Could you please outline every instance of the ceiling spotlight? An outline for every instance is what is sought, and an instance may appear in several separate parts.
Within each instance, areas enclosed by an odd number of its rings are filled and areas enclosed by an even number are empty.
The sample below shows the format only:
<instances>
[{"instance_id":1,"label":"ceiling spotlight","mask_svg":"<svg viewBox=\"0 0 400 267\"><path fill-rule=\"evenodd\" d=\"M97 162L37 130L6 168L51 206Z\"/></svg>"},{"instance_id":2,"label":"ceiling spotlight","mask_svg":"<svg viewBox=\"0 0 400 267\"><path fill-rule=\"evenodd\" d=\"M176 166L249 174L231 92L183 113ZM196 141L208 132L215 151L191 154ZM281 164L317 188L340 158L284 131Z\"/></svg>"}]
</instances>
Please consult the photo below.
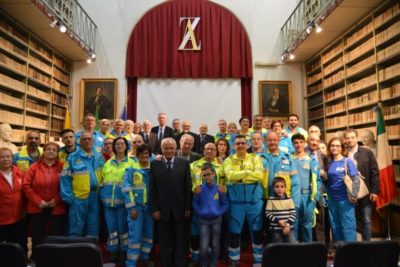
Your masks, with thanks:
<instances>
[{"instance_id":1,"label":"ceiling spotlight","mask_svg":"<svg viewBox=\"0 0 400 267\"><path fill-rule=\"evenodd\" d=\"M317 24L315 24L316 33L318 33L322 32L322 28Z\"/></svg>"},{"instance_id":2,"label":"ceiling spotlight","mask_svg":"<svg viewBox=\"0 0 400 267\"><path fill-rule=\"evenodd\" d=\"M53 28L54 28L58 25L58 21L56 19L50 23L50 27Z\"/></svg>"},{"instance_id":3,"label":"ceiling spotlight","mask_svg":"<svg viewBox=\"0 0 400 267\"><path fill-rule=\"evenodd\" d=\"M285 54L282 54L281 56L281 60L284 61L285 61Z\"/></svg>"},{"instance_id":4,"label":"ceiling spotlight","mask_svg":"<svg viewBox=\"0 0 400 267\"><path fill-rule=\"evenodd\" d=\"M92 59L90 58L89 59L88 58L86 62L88 63L86 64L91 64L92 63Z\"/></svg>"},{"instance_id":5,"label":"ceiling spotlight","mask_svg":"<svg viewBox=\"0 0 400 267\"><path fill-rule=\"evenodd\" d=\"M92 59L95 59L96 58L96 54L93 52L91 52L91 55L90 55Z\"/></svg>"},{"instance_id":6,"label":"ceiling spotlight","mask_svg":"<svg viewBox=\"0 0 400 267\"><path fill-rule=\"evenodd\" d=\"M295 55L292 53L289 54L289 59L292 60L295 58Z\"/></svg>"},{"instance_id":7,"label":"ceiling spotlight","mask_svg":"<svg viewBox=\"0 0 400 267\"><path fill-rule=\"evenodd\" d=\"M307 34L310 34L312 31L313 28L310 24L306 29Z\"/></svg>"},{"instance_id":8,"label":"ceiling spotlight","mask_svg":"<svg viewBox=\"0 0 400 267\"><path fill-rule=\"evenodd\" d=\"M67 30L66 26L61 24L59 30L60 28L60 32L65 33Z\"/></svg>"}]
</instances>

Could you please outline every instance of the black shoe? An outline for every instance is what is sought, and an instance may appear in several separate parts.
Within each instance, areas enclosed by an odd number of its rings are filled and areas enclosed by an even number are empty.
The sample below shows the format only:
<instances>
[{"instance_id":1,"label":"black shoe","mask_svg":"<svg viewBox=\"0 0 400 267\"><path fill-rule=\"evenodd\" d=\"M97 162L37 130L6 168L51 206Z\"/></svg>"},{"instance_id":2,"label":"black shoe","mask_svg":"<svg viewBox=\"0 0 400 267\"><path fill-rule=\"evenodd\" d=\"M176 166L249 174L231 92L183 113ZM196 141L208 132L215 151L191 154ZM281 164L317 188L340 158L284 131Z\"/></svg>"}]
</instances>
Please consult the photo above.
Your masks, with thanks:
<instances>
[{"instance_id":1,"label":"black shoe","mask_svg":"<svg viewBox=\"0 0 400 267\"><path fill-rule=\"evenodd\" d=\"M230 260L228 266L229 267L239 267L239 262L234 260Z\"/></svg>"},{"instance_id":2,"label":"black shoe","mask_svg":"<svg viewBox=\"0 0 400 267\"><path fill-rule=\"evenodd\" d=\"M109 262L117 264L118 262L119 257L119 253L117 252L111 252L110 255Z\"/></svg>"}]
</instances>

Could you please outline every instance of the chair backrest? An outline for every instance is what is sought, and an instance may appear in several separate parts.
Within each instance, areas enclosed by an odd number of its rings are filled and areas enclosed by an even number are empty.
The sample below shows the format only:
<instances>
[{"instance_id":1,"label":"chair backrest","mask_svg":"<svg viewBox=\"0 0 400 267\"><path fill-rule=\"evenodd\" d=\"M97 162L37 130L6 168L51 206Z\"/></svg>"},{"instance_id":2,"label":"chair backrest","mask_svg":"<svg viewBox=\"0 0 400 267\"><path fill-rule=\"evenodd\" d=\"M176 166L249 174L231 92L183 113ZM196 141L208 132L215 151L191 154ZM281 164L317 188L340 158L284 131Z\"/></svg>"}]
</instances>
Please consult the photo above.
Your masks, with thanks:
<instances>
[{"instance_id":1,"label":"chair backrest","mask_svg":"<svg viewBox=\"0 0 400 267\"><path fill-rule=\"evenodd\" d=\"M44 243L51 244L64 244L83 243L91 243L97 245L99 245L99 243L97 239L93 237L75 237L57 236L53 236L49 235L51 236L46 236Z\"/></svg>"},{"instance_id":2,"label":"chair backrest","mask_svg":"<svg viewBox=\"0 0 400 267\"><path fill-rule=\"evenodd\" d=\"M1 242L0 245L0 266L15 267L26 267L27 263L26 254L24 250L19 244L15 243L7 243Z\"/></svg>"},{"instance_id":3,"label":"chair backrest","mask_svg":"<svg viewBox=\"0 0 400 267\"><path fill-rule=\"evenodd\" d=\"M327 261L327 248L323 244L319 243L303 243L299 244L277 243L269 244L264 248L262 262L262 267L291 267L296 266L319 267L326 267Z\"/></svg>"},{"instance_id":4,"label":"chair backrest","mask_svg":"<svg viewBox=\"0 0 400 267\"><path fill-rule=\"evenodd\" d=\"M335 255L334 264L335 267L384 267L397 267L399 258L399 243L395 241L386 240L384 241L352 242L348 242L338 243Z\"/></svg>"},{"instance_id":5,"label":"chair backrest","mask_svg":"<svg viewBox=\"0 0 400 267\"><path fill-rule=\"evenodd\" d=\"M88 243L77 243L75 244L44 244L38 245L35 251L35 255L36 267L55 267L53 266L62 267L102 267L102 257L101 252L98 246L94 244Z\"/></svg>"}]
</instances>

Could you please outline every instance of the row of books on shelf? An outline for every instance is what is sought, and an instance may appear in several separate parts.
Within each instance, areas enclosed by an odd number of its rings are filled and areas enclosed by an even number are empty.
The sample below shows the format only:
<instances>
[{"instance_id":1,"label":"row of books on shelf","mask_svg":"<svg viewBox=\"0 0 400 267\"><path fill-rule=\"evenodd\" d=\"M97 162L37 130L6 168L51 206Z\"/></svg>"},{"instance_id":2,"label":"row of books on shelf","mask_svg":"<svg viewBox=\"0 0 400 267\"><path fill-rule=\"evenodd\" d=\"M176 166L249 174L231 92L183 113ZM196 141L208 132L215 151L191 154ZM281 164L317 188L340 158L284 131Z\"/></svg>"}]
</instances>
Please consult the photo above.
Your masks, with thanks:
<instances>
[{"instance_id":1,"label":"row of books on shelf","mask_svg":"<svg viewBox=\"0 0 400 267\"><path fill-rule=\"evenodd\" d=\"M322 83L318 83L318 84L308 87L307 90L308 94L311 94L318 91L322 89Z\"/></svg>"},{"instance_id":2,"label":"row of books on shelf","mask_svg":"<svg viewBox=\"0 0 400 267\"><path fill-rule=\"evenodd\" d=\"M68 102L66 97L60 95L54 94L52 94L51 98L53 103L55 103L59 105L63 106L67 105Z\"/></svg>"},{"instance_id":3,"label":"row of books on shelf","mask_svg":"<svg viewBox=\"0 0 400 267\"><path fill-rule=\"evenodd\" d=\"M8 105L14 107L18 108L23 109L23 99L14 97L13 96L6 93L0 92L0 103L3 103Z\"/></svg>"},{"instance_id":4,"label":"row of books on shelf","mask_svg":"<svg viewBox=\"0 0 400 267\"><path fill-rule=\"evenodd\" d=\"M21 92L25 92L25 83L8 76L1 73L0 74L0 84L4 85L5 86Z\"/></svg>"},{"instance_id":5,"label":"row of books on shelf","mask_svg":"<svg viewBox=\"0 0 400 267\"><path fill-rule=\"evenodd\" d=\"M378 102L378 91L375 90L373 91L366 93L354 98L348 99L348 109L350 109L358 107L369 104Z\"/></svg>"},{"instance_id":6,"label":"row of books on shelf","mask_svg":"<svg viewBox=\"0 0 400 267\"><path fill-rule=\"evenodd\" d=\"M400 42L397 42L377 52L377 60L379 61L383 59L391 56L400 52Z\"/></svg>"},{"instance_id":7,"label":"row of books on shelf","mask_svg":"<svg viewBox=\"0 0 400 267\"><path fill-rule=\"evenodd\" d=\"M391 146L392 150L392 158L398 160L400 160L400 146Z\"/></svg>"},{"instance_id":8,"label":"row of books on shelf","mask_svg":"<svg viewBox=\"0 0 400 267\"><path fill-rule=\"evenodd\" d=\"M51 86L51 77L47 76L32 68L28 68L28 76L45 84L49 86Z\"/></svg>"},{"instance_id":9,"label":"row of books on shelf","mask_svg":"<svg viewBox=\"0 0 400 267\"><path fill-rule=\"evenodd\" d=\"M324 75L324 76L329 74L335 70L343 66L343 58L341 55L340 57L328 65L323 69Z\"/></svg>"},{"instance_id":10,"label":"row of books on shelf","mask_svg":"<svg viewBox=\"0 0 400 267\"><path fill-rule=\"evenodd\" d=\"M400 34L400 21L398 21L396 22L383 31L377 34L376 34L375 38L376 42L376 45L379 45L389 39L390 39L395 36Z\"/></svg>"},{"instance_id":11,"label":"row of books on shelf","mask_svg":"<svg viewBox=\"0 0 400 267\"><path fill-rule=\"evenodd\" d=\"M348 123L347 122L347 115L343 115L341 116L337 116L332 118L328 118L324 121L326 121L326 128L333 128L346 127Z\"/></svg>"},{"instance_id":12,"label":"row of books on shelf","mask_svg":"<svg viewBox=\"0 0 400 267\"><path fill-rule=\"evenodd\" d=\"M372 66L376 62L375 59L375 55L372 55L368 57L355 64L351 66L346 69L346 75L349 76L350 76L362 70Z\"/></svg>"},{"instance_id":13,"label":"row of books on shelf","mask_svg":"<svg viewBox=\"0 0 400 267\"><path fill-rule=\"evenodd\" d=\"M323 80L323 83L324 87L327 87L340 81L344 79L344 70L340 70L340 71L331 76L328 77Z\"/></svg>"},{"instance_id":14,"label":"row of books on shelf","mask_svg":"<svg viewBox=\"0 0 400 267\"><path fill-rule=\"evenodd\" d=\"M317 73L310 77L307 77L307 84L310 84L322 78L322 73L320 72L318 73Z\"/></svg>"},{"instance_id":15,"label":"row of books on shelf","mask_svg":"<svg viewBox=\"0 0 400 267\"><path fill-rule=\"evenodd\" d=\"M345 61L347 63L362 55L368 51L370 51L374 46L374 40L372 37L365 42L355 48L344 55Z\"/></svg>"},{"instance_id":16,"label":"row of books on shelf","mask_svg":"<svg viewBox=\"0 0 400 267\"><path fill-rule=\"evenodd\" d=\"M30 39L29 42L29 47L34 50L35 50L35 52L39 54L45 58L47 58L50 62L52 58L52 54L51 51L50 51L38 42L33 40L34 39Z\"/></svg>"},{"instance_id":17,"label":"row of books on shelf","mask_svg":"<svg viewBox=\"0 0 400 267\"><path fill-rule=\"evenodd\" d=\"M51 122L52 124L52 130L57 131L62 131L64 128L64 120L60 120L58 119L52 118Z\"/></svg>"},{"instance_id":18,"label":"row of books on shelf","mask_svg":"<svg viewBox=\"0 0 400 267\"><path fill-rule=\"evenodd\" d=\"M47 129L49 124L49 121L44 119L36 118L38 117L30 116L26 115L25 118L25 125L30 127L43 129Z\"/></svg>"},{"instance_id":19,"label":"row of books on shelf","mask_svg":"<svg viewBox=\"0 0 400 267\"><path fill-rule=\"evenodd\" d=\"M391 66L384 69L378 71L379 80L382 81L393 78L393 77L400 76L400 63L398 63L396 64Z\"/></svg>"},{"instance_id":20,"label":"row of books on shelf","mask_svg":"<svg viewBox=\"0 0 400 267\"><path fill-rule=\"evenodd\" d=\"M59 70L55 68L53 68L53 76L57 78L67 84L71 83L70 82L70 76L65 74Z\"/></svg>"},{"instance_id":21,"label":"row of books on shelf","mask_svg":"<svg viewBox=\"0 0 400 267\"><path fill-rule=\"evenodd\" d=\"M29 63L40 69L45 72L49 74L51 74L52 70L52 66L46 63L35 57L31 54L28 56L29 62Z\"/></svg>"},{"instance_id":22,"label":"row of books on shelf","mask_svg":"<svg viewBox=\"0 0 400 267\"><path fill-rule=\"evenodd\" d=\"M397 105L390 106L386 106L382 108L382 112L384 116L384 119L387 119L400 118L400 104L395 104Z\"/></svg>"},{"instance_id":23,"label":"row of books on shelf","mask_svg":"<svg viewBox=\"0 0 400 267\"><path fill-rule=\"evenodd\" d=\"M374 24L376 28L378 27L387 21L400 13L400 3L395 3L394 5L389 8L379 15L374 18Z\"/></svg>"},{"instance_id":24,"label":"row of books on shelf","mask_svg":"<svg viewBox=\"0 0 400 267\"><path fill-rule=\"evenodd\" d=\"M29 110L45 114L47 115L48 114L49 106L47 105L40 104L37 102L33 100L28 99L26 102L26 108Z\"/></svg>"},{"instance_id":25,"label":"row of books on shelf","mask_svg":"<svg viewBox=\"0 0 400 267\"><path fill-rule=\"evenodd\" d=\"M9 68L14 70L15 71L25 74L26 72L26 65L24 64L22 64L17 61L13 59L8 57L8 56L1 52L0 53L0 62Z\"/></svg>"},{"instance_id":26,"label":"row of books on shelf","mask_svg":"<svg viewBox=\"0 0 400 267\"><path fill-rule=\"evenodd\" d=\"M375 74L372 74L368 76L356 81L351 83L347 85L347 93L349 93L357 91L369 86L376 84L377 81L376 76Z\"/></svg>"},{"instance_id":27,"label":"row of books on shelf","mask_svg":"<svg viewBox=\"0 0 400 267\"><path fill-rule=\"evenodd\" d=\"M19 39L26 43L28 42L28 35L25 33L23 34L18 31L6 21L5 20L1 15L0 17L0 29L6 32L10 35Z\"/></svg>"},{"instance_id":28,"label":"row of books on shelf","mask_svg":"<svg viewBox=\"0 0 400 267\"><path fill-rule=\"evenodd\" d=\"M398 138L396 139L400 139L400 126L399 124L397 125L391 125L386 127L386 131L387 131L388 138L393 139Z\"/></svg>"},{"instance_id":29,"label":"row of books on shelf","mask_svg":"<svg viewBox=\"0 0 400 267\"><path fill-rule=\"evenodd\" d=\"M55 54L53 59L53 63L65 70L68 71L69 71L71 67L69 66L71 65L60 57Z\"/></svg>"},{"instance_id":30,"label":"row of books on shelf","mask_svg":"<svg viewBox=\"0 0 400 267\"><path fill-rule=\"evenodd\" d=\"M324 96L326 102L327 101L333 99L338 98L344 95L345 95L345 88L343 87L340 88L333 91L327 92L326 92Z\"/></svg>"},{"instance_id":31,"label":"row of books on shelf","mask_svg":"<svg viewBox=\"0 0 400 267\"><path fill-rule=\"evenodd\" d=\"M63 93L67 95L69 94L69 87L61 84L61 83L56 80L53 79L52 83L53 85L53 89L54 89Z\"/></svg>"},{"instance_id":32,"label":"row of books on shelf","mask_svg":"<svg viewBox=\"0 0 400 267\"><path fill-rule=\"evenodd\" d=\"M328 61L343 50L343 42L340 42L339 44L330 50L326 53L322 55L321 60L322 64L323 64Z\"/></svg>"},{"instance_id":33,"label":"row of books on shelf","mask_svg":"<svg viewBox=\"0 0 400 267\"><path fill-rule=\"evenodd\" d=\"M343 101L330 106L326 106L325 111L326 109L326 115L329 115L341 112L346 111L346 103L347 102Z\"/></svg>"},{"instance_id":34,"label":"row of books on shelf","mask_svg":"<svg viewBox=\"0 0 400 267\"><path fill-rule=\"evenodd\" d=\"M17 129L13 129L12 132L12 136L11 138L12 142L19 143L21 143L25 141L25 139L26 131L24 130Z\"/></svg>"},{"instance_id":35,"label":"row of books on shelf","mask_svg":"<svg viewBox=\"0 0 400 267\"><path fill-rule=\"evenodd\" d=\"M26 58L27 54L27 51L22 49L17 46L16 46L11 42L5 38L1 36L0 37L0 46L4 49L8 51L11 51L21 56Z\"/></svg>"},{"instance_id":36,"label":"row of books on shelf","mask_svg":"<svg viewBox=\"0 0 400 267\"><path fill-rule=\"evenodd\" d=\"M66 109L55 106L52 106L52 115L55 116L63 118L65 118L66 110Z\"/></svg>"},{"instance_id":37,"label":"row of books on shelf","mask_svg":"<svg viewBox=\"0 0 400 267\"><path fill-rule=\"evenodd\" d=\"M12 124L23 125L23 114L21 114L5 110L1 110L0 108L0 121L3 122Z\"/></svg>"},{"instance_id":38,"label":"row of books on shelf","mask_svg":"<svg viewBox=\"0 0 400 267\"><path fill-rule=\"evenodd\" d=\"M359 30L353 33L353 34L346 38L346 45L347 47L351 45L364 37L373 31L373 25L372 21L370 22L364 26Z\"/></svg>"},{"instance_id":39,"label":"row of books on shelf","mask_svg":"<svg viewBox=\"0 0 400 267\"><path fill-rule=\"evenodd\" d=\"M39 89L31 85L29 85L28 84L27 91L30 95L36 96L36 97L50 102L51 96L51 94L49 93Z\"/></svg>"},{"instance_id":40,"label":"row of books on shelf","mask_svg":"<svg viewBox=\"0 0 400 267\"><path fill-rule=\"evenodd\" d=\"M376 112L373 111L373 109L369 109L371 110L368 110L357 113L348 114L348 124L351 125L357 124L364 123L372 122L376 120Z\"/></svg>"},{"instance_id":41,"label":"row of books on shelf","mask_svg":"<svg viewBox=\"0 0 400 267\"><path fill-rule=\"evenodd\" d=\"M322 108L312 111L309 112L309 118L312 119L319 118L324 116L324 113L323 108Z\"/></svg>"},{"instance_id":42,"label":"row of books on shelf","mask_svg":"<svg viewBox=\"0 0 400 267\"><path fill-rule=\"evenodd\" d=\"M317 68L321 65L321 61L319 58L318 60L310 65L307 65L306 68L306 72L309 72Z\"/></svg>"},{"instance_id":43,"label":"row of books on shelf","mask_svg":"<svg viewBox=\"0 0 400 267\"><path fill-rule=\"evenodd\" d=\"M381 98L382 100L386 100L391 98L400 96L400 84L399 82L394 84L390 87L388 87L380 90Z\"/></svg>"}]
</instances>

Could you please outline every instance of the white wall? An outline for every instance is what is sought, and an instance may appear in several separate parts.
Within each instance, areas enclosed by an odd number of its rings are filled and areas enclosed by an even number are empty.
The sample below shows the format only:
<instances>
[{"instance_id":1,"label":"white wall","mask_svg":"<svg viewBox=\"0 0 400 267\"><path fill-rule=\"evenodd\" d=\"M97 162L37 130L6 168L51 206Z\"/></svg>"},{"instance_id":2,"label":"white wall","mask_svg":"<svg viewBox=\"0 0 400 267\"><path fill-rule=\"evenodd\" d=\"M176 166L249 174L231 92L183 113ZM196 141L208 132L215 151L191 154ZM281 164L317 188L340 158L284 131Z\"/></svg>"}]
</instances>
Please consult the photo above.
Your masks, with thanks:
<instances>
[{"instance_id":1,"label":"white wall","mask_svg":"<svg viewBox=\"0 0 400 267\"><path fill-rule=\"evenodd\" d=\"M118 115L124 103L126 94L125 63L126 47L133 28L140 18L150 9L163 1L157 0L96 0L95 6L93 0L79 0L80 3L98 27L96 50L97 57L95 63L89 65L84 62L78 62L74 63L73 92L74 96L73 103L73 123L76 128L79 124L79 83L82 78L118 78ZM213 2L224 6L233 12L242 23L247 31L252 47L253 64L257 61L262 61L280 63L280 28L297 5L297 0L214 0ZM304 74L302 66L297 64L279 64L274 67L254 67L253 72L252 102L253 106L253 114L259 113L258 106L258 80L291 80L293 84L293 110L304 118L305 101L303 100ZM156 123L156 118L153 118L153 123Z\"/></svg>"}]
</instances>

